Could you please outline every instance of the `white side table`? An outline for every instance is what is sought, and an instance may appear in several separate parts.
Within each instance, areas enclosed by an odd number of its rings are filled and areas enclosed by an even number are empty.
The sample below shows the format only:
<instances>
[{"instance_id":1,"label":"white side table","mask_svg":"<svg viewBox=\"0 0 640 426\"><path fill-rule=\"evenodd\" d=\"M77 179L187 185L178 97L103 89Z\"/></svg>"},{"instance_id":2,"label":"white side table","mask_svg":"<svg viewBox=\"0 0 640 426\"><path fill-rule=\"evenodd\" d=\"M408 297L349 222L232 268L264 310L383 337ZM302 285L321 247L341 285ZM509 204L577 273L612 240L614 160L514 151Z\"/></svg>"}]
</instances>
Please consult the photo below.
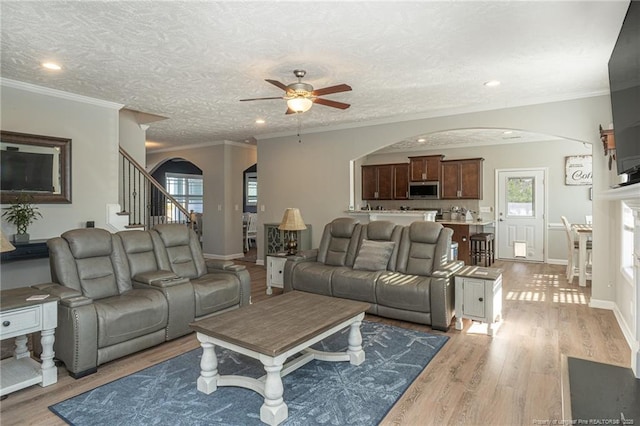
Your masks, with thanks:
<instances>
[{"instance_id":1,"label":"white side table","mask_svg":"<svg viewBox=\"0 0 640 426\"><path fill-rule=\"evenodd\" d=\"M53 361L54 355L53 346L55 338L54 334L57 323L57 312L58 298L53 296L40 300L26 300L31 297L46 294L46 293L29 287L0 291L0 336L2 340L15 337L16 346L13 357L0 361L0 397L35 384L45 387L57 382L57 369ZM27 346L27 334L41 331L42 364L32 359Z\"/></svg>"},{"instance_id":2,"label":"white side table","mask_svg":"<svg viewBox=\"0 0 640 426\"><path fill-rule=\"evenodd\" d=\"M502 275L500 269L475 266L466 266L455 274L455 299L456 321L455 326L456 330L463 330L462 318L488 323L487 334L493 336L496 327L501 319L502 307Z\"/></svg>"},{"instance_id":3,"label":"white side table","mask_svg":"<svg viewBox=\"0 0 640 426\"><path fill-rule=\"evenodd\" d=\"M278 253L276 254L272 254L267 256L267 271L266 282L267 286L266 293L268 295L272 295L272 287L283 288L284 280L284 269L287 258L285 253Z\"/></svg>"}]
</instances>

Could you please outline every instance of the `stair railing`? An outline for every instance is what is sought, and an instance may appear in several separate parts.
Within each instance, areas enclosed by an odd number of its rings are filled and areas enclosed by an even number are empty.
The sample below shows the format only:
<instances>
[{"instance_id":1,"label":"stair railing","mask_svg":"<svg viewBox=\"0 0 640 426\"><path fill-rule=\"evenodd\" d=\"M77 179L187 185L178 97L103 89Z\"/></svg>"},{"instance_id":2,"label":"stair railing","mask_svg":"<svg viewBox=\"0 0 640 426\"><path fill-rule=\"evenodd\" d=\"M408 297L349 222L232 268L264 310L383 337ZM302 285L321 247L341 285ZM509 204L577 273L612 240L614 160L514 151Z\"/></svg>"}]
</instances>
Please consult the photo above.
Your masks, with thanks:
<instances>
[{"instance_id":1,"label":"stair railing","mask_svg":"<svg viewBox=\"0 0 640 426\"><path fill-rule=\"evenodd\" d=\"M119 190L120 194L120 203L122 210L120 214L129 216L129 224L126 228L138 228L149 229L160 223L184 223L190 226L194 225L187 210L129 154L123 148L119 147L121 161L120 168L121 181Z\"/></svg>"}]
</instances>

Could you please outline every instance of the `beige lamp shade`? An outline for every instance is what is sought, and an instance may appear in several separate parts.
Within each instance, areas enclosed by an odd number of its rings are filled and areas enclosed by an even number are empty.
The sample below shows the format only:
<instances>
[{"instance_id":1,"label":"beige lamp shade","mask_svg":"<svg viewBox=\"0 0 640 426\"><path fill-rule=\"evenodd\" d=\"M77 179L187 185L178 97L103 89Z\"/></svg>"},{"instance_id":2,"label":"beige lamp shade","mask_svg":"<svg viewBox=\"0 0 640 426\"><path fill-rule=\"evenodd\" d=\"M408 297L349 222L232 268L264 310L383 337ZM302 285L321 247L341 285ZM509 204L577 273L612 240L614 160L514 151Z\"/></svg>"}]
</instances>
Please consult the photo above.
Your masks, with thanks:
<instances>
[{"instance_id":1,"label":"beige lamp shade","mask_svg":"<svg viewBox=\"0 0 640 426\"><path fill-rule=\"evenodd\" d=\"M284 215L280 225L279 225L278 229L288 231L297 231L307 229L307 228L301 216L300 212L298 208L287 208L284 213Z\"/></svg>"},{"instance_id":2,"label":"beige lamp shade","mask_svg":"<svg viewBox=\"0 0 640 426\"><path fill-rule=\"evenodd\" d=\"M3 232L0 229L0 252L3 252L2 253L15 250L15 248L5 236Z\"/></svg>"}]
</instances>

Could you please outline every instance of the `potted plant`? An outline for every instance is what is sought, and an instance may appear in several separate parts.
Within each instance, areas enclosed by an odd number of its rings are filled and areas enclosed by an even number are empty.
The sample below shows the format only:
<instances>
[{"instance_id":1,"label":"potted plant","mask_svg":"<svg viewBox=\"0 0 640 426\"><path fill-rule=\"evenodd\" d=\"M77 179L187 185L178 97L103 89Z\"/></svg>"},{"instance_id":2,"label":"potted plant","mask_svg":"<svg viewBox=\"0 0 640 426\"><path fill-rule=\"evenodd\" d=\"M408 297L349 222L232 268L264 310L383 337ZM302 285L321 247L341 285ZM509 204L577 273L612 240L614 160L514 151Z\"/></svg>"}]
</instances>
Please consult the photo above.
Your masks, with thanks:
<instances>
[{"instance_id":1,"label":"potted plant","mask_svg":"<svg viewBox=\"0 0 640 426\"><path fill-rule=\"evenodd\" d=\"M21 194L16 197L16 201L9 207L5 208L5 212L1 215L9 222L16 226L16 232L13 239L15 243L25 243L29 242L29 235L27 231L28 226L34 222L38 217L42 217L41 213L37 211L39 209L31 204L31 198L25 194Z\"/></svg>"}]
</instances>

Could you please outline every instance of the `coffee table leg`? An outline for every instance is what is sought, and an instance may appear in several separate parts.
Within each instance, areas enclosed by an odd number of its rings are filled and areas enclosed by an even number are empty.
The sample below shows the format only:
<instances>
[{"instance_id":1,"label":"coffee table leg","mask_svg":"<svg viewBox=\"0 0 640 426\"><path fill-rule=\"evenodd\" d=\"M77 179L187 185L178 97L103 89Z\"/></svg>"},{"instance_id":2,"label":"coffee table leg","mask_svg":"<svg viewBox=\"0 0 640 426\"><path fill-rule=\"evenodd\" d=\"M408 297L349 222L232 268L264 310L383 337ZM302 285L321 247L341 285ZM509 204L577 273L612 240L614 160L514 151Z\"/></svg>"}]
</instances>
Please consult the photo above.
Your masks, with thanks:
<instances>
[{"instance_id":1,"label":"coffee table leg","mask_svg":"<svg viewBox=\"0 0 640 426\"><path fill-rule=\"evenodd\" d=\"M361 314L358 319L351 324L349 333L348 342L348 348L347 352L349 356L350 360L350 364L355 365L359 365L363 363L365 359L365 353L362 347L362 337L360 332L360 328L363 317L364 319L364 314Z\"/></svg>"},{"instance_id":2,"label":"coffee table leg","mask_svg":"<svg viewBox=\"0 0 640 426\"><path fill-rule=\"evenodd\" d=\"M200 340L203 353L200 365L201 367L201 374L197 381L197 390L207 394L213 393L217 388L217 381L219 377L217 366L217 358L215 352L215 347L211 342L202 341L200 333L198 333L198 339Z\"/></svg>"},{"instance_id":3,"label":"coffee table leg","mask_svg":"<svg viewBox=\"0 0 640 426\"><path fill-rule=\"evenodd\" d=\"M260 361L263 363L266 373L264 388L264 402L260 410L260 417L261 421L270 425L277 425L283 421L288 417L288 408L283 399L283 386L282 379L280 374L283 367L284 359L281 359L264 356L260 356Z\"/></svg>"}]
</instances>

